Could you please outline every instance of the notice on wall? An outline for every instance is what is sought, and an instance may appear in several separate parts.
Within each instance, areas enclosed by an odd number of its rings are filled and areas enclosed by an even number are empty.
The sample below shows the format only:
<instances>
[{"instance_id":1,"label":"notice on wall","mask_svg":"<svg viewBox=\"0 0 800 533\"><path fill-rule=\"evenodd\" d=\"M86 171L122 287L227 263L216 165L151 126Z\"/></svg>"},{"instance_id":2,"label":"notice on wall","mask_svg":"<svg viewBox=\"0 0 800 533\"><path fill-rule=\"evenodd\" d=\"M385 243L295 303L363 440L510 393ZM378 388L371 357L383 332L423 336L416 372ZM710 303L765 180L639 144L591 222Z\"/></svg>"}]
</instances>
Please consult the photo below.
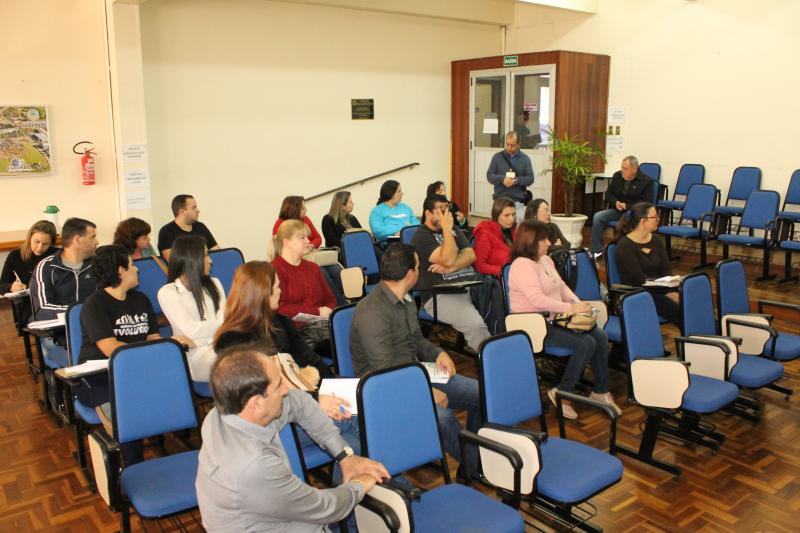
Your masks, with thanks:
<instances>
[{"instance_id":1,"label":"notice on wall","mask_svg":"<svg viewBox=\"0 0 800 533\"><path fill-rule=\"evenodd\" d=\"M539 109L539 104L537 103L524 103L523 106L523 111L526 112L537 112Z\"/></svg>"},{"instance_id":2,"label":"notice on wall","mask_svg":"<svg viewBox=\"0 0 800 533\"><path fill-rule=\"evenodd\" d=\"M149 190L147 191L134 191L126 193L126 211L146 210L151 208L151 199Z\"/></svg>"},{"instance_id":3,"label":"notice on wall","mask_svg":"<svg viewBox=\"0 0 800 533\"><path fill-rule=\"evenodd\" d=\"M145 169L126 169L124 172L125 182L126 188L149 188L149 172Z\"/></svg>"},{"instance_id":4,"label":"notice on wall","mask_svg":"<svg viewBox=\"0 0 800 533\"><path fill-rule=\"evenodd\" d=\"M606 138L606 152L618 151L622 151L624 148L622 135L607 135Z\"/></svg>"},{"instance_id":5,"label":"notice on wall","mask_svg":"<svg viewBox=\"0 0 800 533\"><path fill-rule=\"evenodd\" d=\"M148 156L147 153L147 144L124 144L122 147L122 157L124 162L137 162L146 161Z\"/></svg>"},{"instance_id":6,"label":"notice on wall","mask_svg":"<svg viewBox=\"0 0 800 533\"><path fill-rule=\"evenodd\" d=\"M483 134L497 134L499 131L499 119L495 118L485 118L483 122Z\"/></svg>"},{"instance_id":7,"label":"notice on wall","mask_svg":"<svg viewBox=\"0 0 800 533\"><path fill-rule=\"evenodd\" d=\"M610 107L608 114L608 124L624 124L626 117L626 112L624 107Z\"/></svg>"},{"instance_id":8,"label":"notice on wall","mask_svg":"<svg viewBox=\"0 0 800 533\"><path fill-rule=\"evenodd\" d=\"M352 120L374 120L374 99L351 99L351 116Z\"/></svg>"}]
</instances>

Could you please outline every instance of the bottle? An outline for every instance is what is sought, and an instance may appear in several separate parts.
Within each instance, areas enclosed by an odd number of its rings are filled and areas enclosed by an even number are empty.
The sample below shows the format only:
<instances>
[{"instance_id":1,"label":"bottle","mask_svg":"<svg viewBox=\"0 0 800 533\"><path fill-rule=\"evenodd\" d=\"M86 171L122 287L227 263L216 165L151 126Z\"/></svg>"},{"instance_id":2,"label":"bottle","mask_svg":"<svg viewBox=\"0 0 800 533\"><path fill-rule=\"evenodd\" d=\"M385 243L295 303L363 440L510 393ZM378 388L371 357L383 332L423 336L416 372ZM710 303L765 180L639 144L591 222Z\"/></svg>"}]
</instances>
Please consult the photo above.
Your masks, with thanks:
<instances>
[{"instance_id":1,"label":"bottle","mask_svg":"<svg viewBox=\"0 0 800 533\"><path fill-rule=\"evenodd\" d=\"M60 227L58 217L59 208L54 205L48 205L43 212L45 215L44 219L49 221L53 223L56 229L56 233L60 233Z\"/></svg>"}]
</instances>

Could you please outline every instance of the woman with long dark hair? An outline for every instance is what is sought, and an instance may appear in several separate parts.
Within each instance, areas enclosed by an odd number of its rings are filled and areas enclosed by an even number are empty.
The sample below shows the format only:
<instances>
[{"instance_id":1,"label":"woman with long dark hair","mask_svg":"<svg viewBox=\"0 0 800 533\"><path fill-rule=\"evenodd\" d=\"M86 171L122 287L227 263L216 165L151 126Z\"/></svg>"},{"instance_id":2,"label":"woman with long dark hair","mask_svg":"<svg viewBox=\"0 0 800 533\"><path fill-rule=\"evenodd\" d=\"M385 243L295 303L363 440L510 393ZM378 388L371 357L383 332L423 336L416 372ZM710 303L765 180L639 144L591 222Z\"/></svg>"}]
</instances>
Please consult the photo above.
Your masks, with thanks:
<instances>
[{"instance_id":1,"label":"woman with long dark hair","mask_svg":"<svg viewBox=\"0 0 800 533\"><path fill-rule=\"evenodd\" d=\"M216 330L223 324L226 301L224 289L218 279L210 277L211 261L204 238L195 236L181 236L174 241L170 254L168 274L168 282L158 291L158 300L165 315L169 321L174 333L192 339L194 345L188 352L187 357L191 374L193 380L204 382L209 380L211 368L216 358L212 343Z\"/></svg>"},{"instance_id":2,"label":"woman with long dark hair","mask_svg":"<svg viewBox=\"0 0 800 533\"><path fill-rule=\"evenodd\" d=\"M377 203L370 213L369 223L374 239L380 243L385 243L390 236L398 236L401 229L407 226L420 224L411 207L402 202L403 194L400 183L394 180L387 180L382 185Z\"/></svg>"},{"instance_id":3,"label":"woman with long dark hair","mask_svg":"<svg viewBox=\"0 0 800 533\"><path fill-rule=\"evenodd\" d=\"M475 240L473 248L475 255L475 267L480 273L500 277L503 265L510 261L511 253L511 247L516 231L516 208L513 201L504 197L499 197L494 200L491 213L491 220L484 220L477 224L474 229Z\"/></svg>"},{"instance_id":4,"label":"woman with long dark hair","mask_svg":"<svg viewBox=\"0 0 800 533\"><path fill-rule=\"evenodd\" d=\"M301 196L287 196L283 200L278 217L273 227L272 236L276 235L279 227L286 220L301 220L309 229L309 240L314 249L321 247L322 243L322 237L317 230L311 220L308 216L303 197Z\"/></svg>"},{"instance_id":5,"label":"woman with long dark hair","mask_svg":"<svg viewBox=\"0 0 800 533\"><path fill-rule=\"evenodd\" d=\"M551 212L549 203L540 197L531 201L526 207L524 216L524 220L535 220L546 224L548 231L548 238L551 243L548 254L558 250L566 250L570 249L570 243L563 234L558 226L551 222Z\"/></svg>"},{"instance_id":6,"label":"woman with long dark hair","mask_svg":"<svg viewBox=\"0 0 800 533\"><path fill-rule=\"evenodd\" d=\"M591 312L591 305L581 301L563 281L547 253L550 243L546 224L536 221L525 221L518 226L516 238L512 246L513 261L509 275L509 297L511 312L548 312L551 319L557 314L570 312L581 313ZM555 391L572 392L587 363L591 364L594 382L591 398L608 404L621 414L621 410L615 403L609 391L608 378L608 338L603 329L596 327L585 333L550 324L545 341L545 349L549 346L569 348L572 353L568 360L565 371L556 387L548 390L548 397L555 406ZM578 415L570 402L564 402L564 417L576 420Z\"/></svg>"}]
</instances>

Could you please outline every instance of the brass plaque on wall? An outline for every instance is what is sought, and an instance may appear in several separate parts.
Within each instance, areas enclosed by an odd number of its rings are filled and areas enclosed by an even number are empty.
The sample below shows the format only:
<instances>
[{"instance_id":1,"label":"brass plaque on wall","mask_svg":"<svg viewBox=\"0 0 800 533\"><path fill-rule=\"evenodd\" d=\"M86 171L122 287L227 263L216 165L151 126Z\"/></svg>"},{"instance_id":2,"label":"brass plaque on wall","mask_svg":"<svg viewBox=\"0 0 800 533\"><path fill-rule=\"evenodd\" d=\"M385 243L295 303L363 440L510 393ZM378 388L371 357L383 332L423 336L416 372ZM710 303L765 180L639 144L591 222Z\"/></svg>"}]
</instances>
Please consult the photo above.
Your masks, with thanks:
<instances>
[{"instance_id":1,"label":"brass plaque on wall","mask_svg":"<svg viewBox=\"0 0 800 533\"><path fill-rule=\"evenodd\" d=\"M374 99L351 99L351 115L353 120L374 120Z\"/></svg>"}]
</instances>

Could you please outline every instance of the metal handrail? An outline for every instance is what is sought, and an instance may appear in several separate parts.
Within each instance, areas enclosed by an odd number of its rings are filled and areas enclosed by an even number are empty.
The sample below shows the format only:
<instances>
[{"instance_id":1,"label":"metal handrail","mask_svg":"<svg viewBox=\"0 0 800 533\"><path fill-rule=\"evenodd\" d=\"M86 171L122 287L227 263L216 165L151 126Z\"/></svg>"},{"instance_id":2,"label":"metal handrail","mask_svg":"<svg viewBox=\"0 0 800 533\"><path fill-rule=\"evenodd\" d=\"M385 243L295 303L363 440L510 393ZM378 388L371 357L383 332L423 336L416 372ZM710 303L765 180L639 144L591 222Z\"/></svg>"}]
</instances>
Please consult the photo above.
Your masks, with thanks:
<instances>
[{"instance_id":1,"label":"metal handrail","mask_svg":"<svg viewBox=\"0 0 800 533\"><path fill-rule=\"evenodd\" d=\"M303 200L307 202L347 188L353 185L359 184L363 185L367 181L387 175L408 168L412 169L421 163L414 162L396 168L357 180L349 183L323 192L312 196L306 197Z\"/></svg>"}]
</instances>

